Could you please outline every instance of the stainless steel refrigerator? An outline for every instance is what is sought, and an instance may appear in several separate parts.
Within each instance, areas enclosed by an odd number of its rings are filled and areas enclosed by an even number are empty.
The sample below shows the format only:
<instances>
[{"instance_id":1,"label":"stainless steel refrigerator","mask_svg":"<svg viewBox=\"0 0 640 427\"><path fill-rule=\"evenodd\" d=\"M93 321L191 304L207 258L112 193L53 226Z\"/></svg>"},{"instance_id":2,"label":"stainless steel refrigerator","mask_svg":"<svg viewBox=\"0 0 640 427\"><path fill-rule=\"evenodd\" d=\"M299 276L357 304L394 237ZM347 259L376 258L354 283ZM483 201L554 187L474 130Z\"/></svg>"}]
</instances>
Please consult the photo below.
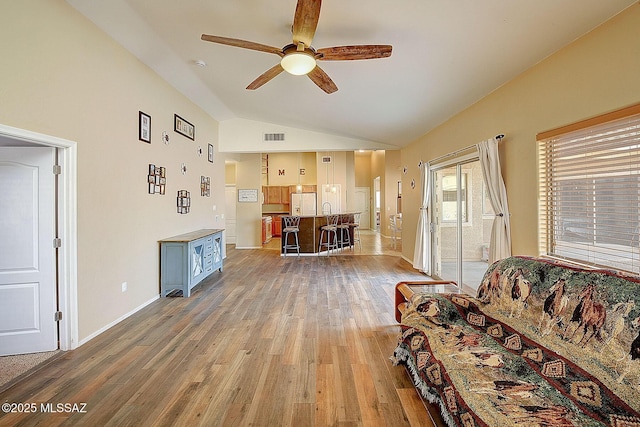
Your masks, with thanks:
<instances>
[{"instance_id":1,"label":"stainless steel refrigerator","mask_svg":"<svg viewBox=\"0 0 640 427\"><path fill-rule=\"evenodd\" d=\"M317 213L317 197L315 192L311 193L291 193L291 215L306 216L315 216Z\"/></svg>"}]
</instances>

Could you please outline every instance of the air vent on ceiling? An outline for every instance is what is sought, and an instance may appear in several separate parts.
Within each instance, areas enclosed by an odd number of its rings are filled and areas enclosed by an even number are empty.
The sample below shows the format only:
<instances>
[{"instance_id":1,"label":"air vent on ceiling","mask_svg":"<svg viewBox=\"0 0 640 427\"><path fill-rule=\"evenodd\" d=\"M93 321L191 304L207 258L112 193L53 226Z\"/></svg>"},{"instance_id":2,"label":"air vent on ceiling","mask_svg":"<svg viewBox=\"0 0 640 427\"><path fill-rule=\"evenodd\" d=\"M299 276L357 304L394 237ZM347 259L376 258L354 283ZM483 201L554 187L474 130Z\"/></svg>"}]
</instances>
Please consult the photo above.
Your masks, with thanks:
<instances>
[{"instance_id":1,"label":"air vent on ceiling","mask_svg":"<svg viewBox=\"0 0 640 427\"><path fill-rule=\"evenodd\" d=\"M285 141L285 134L283 133L264 133L263 137L263 141L266 142L278 142Z\"/></svg>"}]
</instances>

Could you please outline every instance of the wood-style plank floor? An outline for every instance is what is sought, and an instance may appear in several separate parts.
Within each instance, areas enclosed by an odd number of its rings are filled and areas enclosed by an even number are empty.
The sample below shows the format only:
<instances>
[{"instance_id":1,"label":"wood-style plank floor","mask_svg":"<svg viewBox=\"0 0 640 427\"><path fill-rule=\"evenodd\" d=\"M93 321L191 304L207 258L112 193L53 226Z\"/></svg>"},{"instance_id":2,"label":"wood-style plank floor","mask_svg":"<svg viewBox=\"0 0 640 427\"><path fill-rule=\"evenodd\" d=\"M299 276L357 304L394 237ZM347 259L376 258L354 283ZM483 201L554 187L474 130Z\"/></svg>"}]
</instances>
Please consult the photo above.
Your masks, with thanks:
<instances>
[{"instance_id":1,"label":"wood-style plank floor","mask_svg":"<svg viewBox=\"0 0 640 427\"><path fill-rule=\"evenodd\" d=\"M392 366L389 359L395 346L399 329L393 318L393 288L397 281L426 279L401 258L393 256L280 257L275 250L236 250L229 247L223 273L217 272L197 287L191 297L160 299L77 349L68 352L0 394L0 403L35 404L35 413L0 413L0 426L70 425L111 426L427 426L433 425L404 368ZM42 412L43 409L63 410L57 413ZM64 412L68 409L85 412Z\"/></svg>"}]
</instances>

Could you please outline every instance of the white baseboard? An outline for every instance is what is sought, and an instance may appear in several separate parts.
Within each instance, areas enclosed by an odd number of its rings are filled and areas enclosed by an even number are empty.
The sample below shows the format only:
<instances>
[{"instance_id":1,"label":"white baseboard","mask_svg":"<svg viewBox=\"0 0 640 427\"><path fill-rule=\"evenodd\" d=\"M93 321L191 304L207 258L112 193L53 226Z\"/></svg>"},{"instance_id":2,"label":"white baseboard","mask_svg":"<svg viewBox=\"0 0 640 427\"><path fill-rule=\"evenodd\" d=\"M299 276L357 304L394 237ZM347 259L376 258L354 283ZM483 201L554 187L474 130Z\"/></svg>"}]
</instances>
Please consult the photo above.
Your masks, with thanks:
<instances>
[{"instance_id":1,"label":"white baseboard","mask_svg":"<svg viewBox=\"0 0 640 427\"><path fill-rule=\"evenodd\" d=\"M156 296L127 313L108 324L102 328L91 334L85 338L79 341L78 346L79 347L96 337L127 318L139 311L160 298L157 294Z\"/></svg>"}]
</instances>

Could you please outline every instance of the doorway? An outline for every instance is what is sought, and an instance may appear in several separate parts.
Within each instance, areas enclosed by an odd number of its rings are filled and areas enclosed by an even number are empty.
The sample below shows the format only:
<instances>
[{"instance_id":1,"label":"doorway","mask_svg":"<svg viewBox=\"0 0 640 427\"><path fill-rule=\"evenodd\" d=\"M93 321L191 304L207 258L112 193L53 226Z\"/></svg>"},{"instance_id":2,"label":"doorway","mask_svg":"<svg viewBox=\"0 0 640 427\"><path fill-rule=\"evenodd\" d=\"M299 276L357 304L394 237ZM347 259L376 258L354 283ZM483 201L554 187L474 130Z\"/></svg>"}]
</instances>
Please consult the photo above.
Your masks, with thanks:
<instances>
[{"instance_id":1,"label":"doorway","mask_svg":"<svg viewBox=\"0 0 640 427\"><path fill-rule=\"evenodd\" d=\"M373 179L374 197L373 222L374 226L372 227L375 231L380 232L381 220L381 179L379 175Z\"/></svg>"},{"instance_id":2,"label":"doorway","mask_svg":"<svg viewBox=\"0 0 640 427\"><path fill-rule=\"evenodd\" d=\"M370 219L371 215L370 202L370 187L355 187L355 211L361 213L360 218L360 230L366 230L370 228Z\"/></svg>"},{"instance_id":3,"label":"doorway","mask_svg":"<svg viewBox=\"0 0 640 427\"><path fill-rule=\"evenodd\" d=\"M42 343L28 343L21 339L14 340L14 335L36 335L42 329L45 348L51 347L69 350L78 346L77 301L77 213L76 206L77 182L77 148L74 142L21 129L0 125L0 161L3 165L0 179L4 186L18 182L10 198L2 199L2 217L21 217L30 208L34 216L21 218L20 242L9 241L6 245L16 244L22 251L4 259L0 269L4 305L12 307L1 316L10 316L10 320L2 318L3 329L0 333L2 355L43 351ZM44 182L44 187L35 189L26 181L40 182L40 175L50 177L43 181L56 180L58 185ZM15 311L17 306L27 311L20 316L11 317L11 310ZM51 224L52 230L39 225L42 218ZM47 211L40 211L34 206L41 203L47 206ZM1 232L5 234L15 232L4 226ZM47 186L51 186L52 196L46 196ZM30 258L27 252L31 246L34 255ZM53 200L58 200L57 209L53 206ZM36 270L42 273L41 277L35 277ZM61 172L51 179L56 169ZM58 160L55 168L53 158ZM34 154L25 154L24 149ZM46 200L51 197L51 204ZM3 254L7 248L2 247Z\"/></svg>"},{"instance_id":4,"label":"doorway","mask_svg":"<svg viewBox=\"0 0 640 427\"><path fill-rule=\"evenodd\" d=\"M480 164L476 154L446 164L433 166L431 171L432 193L431 201L432 217L432 274L444 280L451 280L476 290L487 268L487 250L489 243L491 226L494 215L487 200Z\"/></svg>"}]
</instances>

